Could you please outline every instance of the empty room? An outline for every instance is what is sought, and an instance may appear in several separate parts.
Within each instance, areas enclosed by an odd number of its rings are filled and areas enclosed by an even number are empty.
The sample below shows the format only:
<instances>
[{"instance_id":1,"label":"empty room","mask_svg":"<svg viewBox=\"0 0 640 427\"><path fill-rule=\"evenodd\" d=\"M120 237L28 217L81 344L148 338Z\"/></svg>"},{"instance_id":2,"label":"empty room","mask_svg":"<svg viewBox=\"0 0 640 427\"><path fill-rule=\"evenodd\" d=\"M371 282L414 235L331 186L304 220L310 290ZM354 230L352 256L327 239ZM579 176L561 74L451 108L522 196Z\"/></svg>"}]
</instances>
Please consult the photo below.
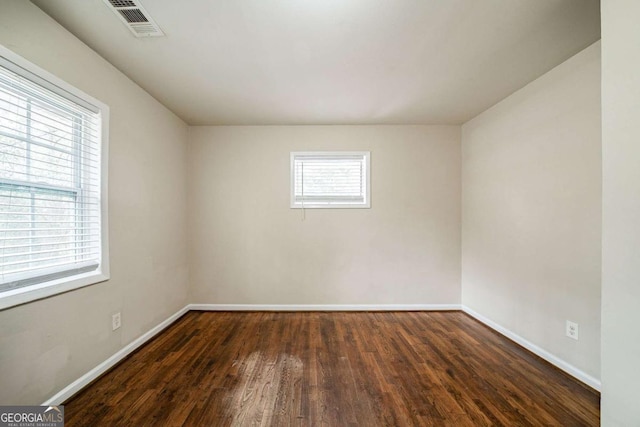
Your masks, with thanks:
<instances>
[{"instance_id":1,"label":"empty room","mask_svg":"<svg viewBox=\"0 0 640 427\"><path fill-rule=\"evenodd\" d=\"M640 2L633 0L185 0L0 0L0 426L640 426L640 40Z\"/></svg>"}]
</instances>

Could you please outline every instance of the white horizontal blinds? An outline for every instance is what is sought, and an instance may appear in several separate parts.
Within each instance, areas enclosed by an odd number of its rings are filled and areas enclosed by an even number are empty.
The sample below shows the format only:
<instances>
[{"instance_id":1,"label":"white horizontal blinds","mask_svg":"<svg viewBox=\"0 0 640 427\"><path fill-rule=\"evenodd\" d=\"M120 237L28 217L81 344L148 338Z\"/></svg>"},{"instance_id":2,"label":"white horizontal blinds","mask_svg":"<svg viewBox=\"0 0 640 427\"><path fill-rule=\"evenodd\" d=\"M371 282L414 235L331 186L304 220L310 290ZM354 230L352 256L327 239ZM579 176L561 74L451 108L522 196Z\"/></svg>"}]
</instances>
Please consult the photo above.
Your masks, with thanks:
<instances>
[{"instance_id":1,"label":"white horizontal blinds","mask_svg":"<svg viewBox=\"0 0 640 427\"><path fill-rule=\"evenodd\" d=\"M63 96L64 92L42 86L40 80L20 71L3 60L0 64L0 291L11 289L96 269L99 265L101 245L100 238L100 115L75 101L72 96Z\"/></svg>"},{"instance_id":2,"label":"white horizontal blinds","mask_svg":"<svg viewBox=\"0 0 640 427\"><path fill-rule=\"evenodd\" d=\"M294 179L294 195L295 203L301 205L305 204L314 205L324 204L329 205L357 205L366 203L366 156L362 154L345 154L334 153L330 154L296 154L293 159Z\"/></svg>"}]
</instances>

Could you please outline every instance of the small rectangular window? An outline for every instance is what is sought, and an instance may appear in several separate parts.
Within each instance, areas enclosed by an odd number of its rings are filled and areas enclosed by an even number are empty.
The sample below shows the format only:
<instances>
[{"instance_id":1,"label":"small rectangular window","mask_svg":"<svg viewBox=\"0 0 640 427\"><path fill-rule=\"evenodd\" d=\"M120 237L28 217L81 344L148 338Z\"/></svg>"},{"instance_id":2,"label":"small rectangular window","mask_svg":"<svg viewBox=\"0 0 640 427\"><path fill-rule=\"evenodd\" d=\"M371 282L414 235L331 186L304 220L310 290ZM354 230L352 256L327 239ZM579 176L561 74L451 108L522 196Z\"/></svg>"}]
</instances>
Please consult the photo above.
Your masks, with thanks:
<instances>
[{"instance_id":1,"label":"small rectangular window","mask_svg":"<svg viewBox=\"0 0 640 427\"><path fill-rule=\"evenodd\" d=\"M106 107L13 54L4 50L0 52L0 308L6 307L107 279L105 211L103 196L103 127L106 121ZM48 285L54 288L43 291Z\"/></svg>"},{"instance_id":2,"label":"small rectangular window","mask_svg":"<svg viewBox=\"0 0 640 427\"><path fill-rule=\"evenodd\" d=\"M291 208L370 208L370 152L291 152Z\"/></svg>"}]
</instances>

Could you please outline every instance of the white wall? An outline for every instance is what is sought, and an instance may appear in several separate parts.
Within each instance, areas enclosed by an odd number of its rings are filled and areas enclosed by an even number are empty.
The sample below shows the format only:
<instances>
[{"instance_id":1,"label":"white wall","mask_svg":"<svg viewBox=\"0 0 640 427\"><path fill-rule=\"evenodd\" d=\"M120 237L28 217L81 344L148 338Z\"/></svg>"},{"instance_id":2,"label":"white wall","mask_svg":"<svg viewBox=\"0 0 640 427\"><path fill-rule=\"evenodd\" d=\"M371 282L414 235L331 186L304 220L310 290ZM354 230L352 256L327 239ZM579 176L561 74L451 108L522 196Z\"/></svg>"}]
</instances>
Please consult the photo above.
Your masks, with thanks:
<instances>
[{"instance_id":1,"label":"white wall","mask_svg":"<svg viewBox=\"0 0 640 427\"><path fill-rule=\"evenodd\" d=\"M640 2L633 0L602 0L602 106L603 146L603 264L602 287L602 426L640 426L640 34L638 23L640 12Z\"/></svg>"},{"instance_id":2,"label":"white wall","mask_svg":"<svg viewBox=\"0 0 640 427\"><path fill-rule=\"evenodd\" d=\"M0 0L0 43L27 59L110 106L109 205L111 280L47 299L0 311L0 404L39 404L100 363L137 337L185 306L187 299L186 218L184 207L186 203L186 148L187 128L184 123L131 81L28 1ZM111 332L111 313L122 311L122 329Z\"/></svg>"},{"instance_id":3,"label":"white wall","mask_svg":"<svg viewBox=\"0 0 640 427\"><path fill-rule=\"evenodd\" d=\"M600 373L601 174L600 101L600 45L599 41L464 125L462 129L462 189L462 302L470 308L598 380ZM567 318L580 324L579 342L565 336L565 322Z\"/></svg>"},{"instance_id":4,"label":"white wall","mask_svg":"<svg viewBox=\"0 0 640 427\"><path fill-rule=\"evenodd\" d=\"M189 141L190 282L192 287L192 300L202 303L273 304L455 304L460 302L460 128L456 126L258 126L254 127L191 127ZM371 150L372 209L307 209L304 222L302 210L289 208L289 155L291 151L311 151L317 150Z\"/></svg>"}]
</instances>

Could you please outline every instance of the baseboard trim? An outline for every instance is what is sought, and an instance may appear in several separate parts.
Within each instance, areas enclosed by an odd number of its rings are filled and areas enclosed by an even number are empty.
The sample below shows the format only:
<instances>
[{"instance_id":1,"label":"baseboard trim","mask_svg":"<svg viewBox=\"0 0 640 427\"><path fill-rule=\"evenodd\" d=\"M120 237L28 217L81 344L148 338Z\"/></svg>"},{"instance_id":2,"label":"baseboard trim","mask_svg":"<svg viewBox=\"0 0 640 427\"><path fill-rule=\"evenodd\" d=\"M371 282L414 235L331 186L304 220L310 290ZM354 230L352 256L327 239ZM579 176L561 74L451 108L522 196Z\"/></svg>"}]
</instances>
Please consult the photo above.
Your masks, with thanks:
<instances>
[{"instance_id":1,"label":"baseboard trim","mask_svg":"<svg viewBox=\"0 0 640 427\"><path fill-rule=\"evenodd\" d=\"M134 351L177 320L182 316L189 311L189 306L187 305L156 326L127 345L103 362L76 380L44 402L42 406L60 405L64 402L103 374Z\"/></svg>"},{"instance_id":2,"label":"baseboard trim","mask_svg":"<svg viewBox=\"0 0 640 427\"><path fill-rule=\"evenodd\" d=\"M159 324L124 347L113 355L45 401L42 406L60 405L103 374L189 311L457 311L461 310L482 323L513 341L599 392L601 388L601 382L570 364L496 323L467 307L459 304L402 304L358 305L274 305L252 304L189 304L181 309Z\"/></svg>"},{"instance_id":3,"label":"baseboard trim","mask_svg":"<svg viewBox=\"0 0 640 427\"><path fill-rule=\"evenodd\" d=\"M244 304L189 304L181 309L159 324L133 341L91 370L42 403L43 406L59 405L63 403L114 366L189 311L315 311L452 311L461 309L460 304L429 304L381 305L266 305Z\"/></svg>"},{"instance_id":4,"label":"baseboard trim","mask_svg":"<svg viewBox=\"0 0 640 427\"><path fill-rule=\"evenodd\" d=\"M331 304L323 304L319 305L313 304L286 304L282 305L262 304L191 304L188 309L198 311L456 311L461 310L461 304L367 304L363 305Z\"/></svg>"},{"instance_id":5,"label":"baseboard trim","mask_svg":"<svg viewBox=\"0 0 640 427\"><path fill-rule=\"evenodd\" d=\"M601 381L593 377L565 361L534 344L506 328L480 314L466 306L462 305L462 311L499 333L535 354L585 384L598 391L601 391Z\"/></svg>"}]
</instances>

